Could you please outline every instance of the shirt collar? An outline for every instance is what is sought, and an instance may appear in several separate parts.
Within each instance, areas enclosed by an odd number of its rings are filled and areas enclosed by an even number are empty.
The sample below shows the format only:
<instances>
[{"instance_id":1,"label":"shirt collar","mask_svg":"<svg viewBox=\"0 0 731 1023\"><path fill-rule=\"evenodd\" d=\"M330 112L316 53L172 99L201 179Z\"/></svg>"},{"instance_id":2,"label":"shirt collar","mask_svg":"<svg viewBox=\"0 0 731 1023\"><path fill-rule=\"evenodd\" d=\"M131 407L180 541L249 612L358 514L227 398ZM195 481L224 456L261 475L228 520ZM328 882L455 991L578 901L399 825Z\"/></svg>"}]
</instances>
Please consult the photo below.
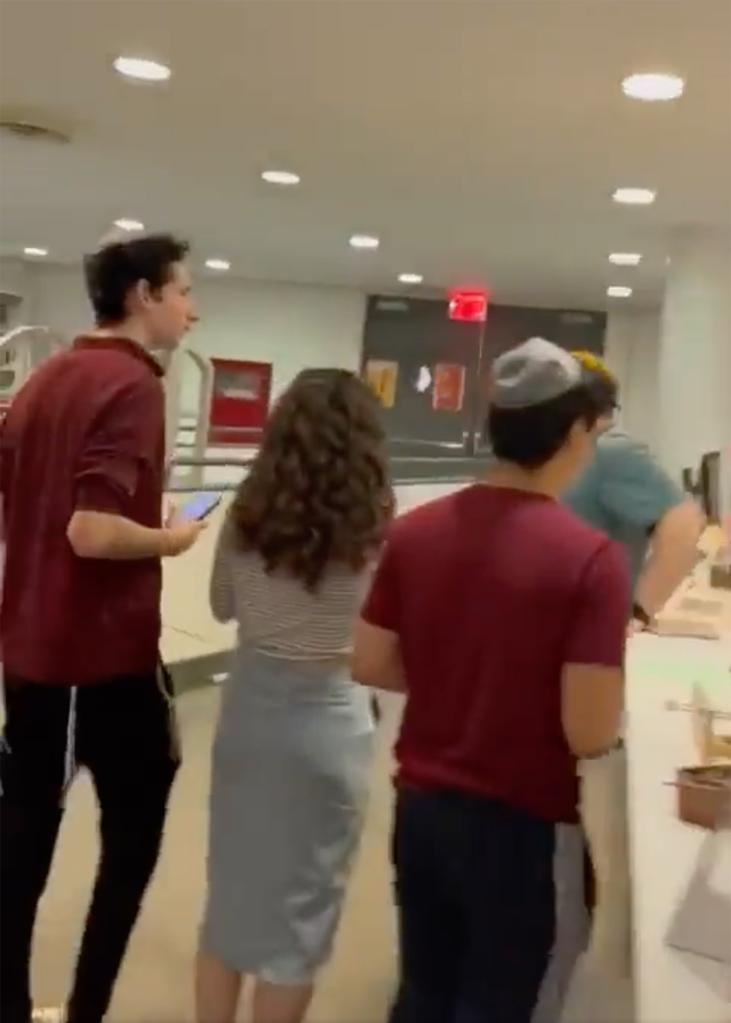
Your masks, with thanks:
<instances>
[{"instance_id":1,"label":"shirt collar","mask_svg":"<svg viewBox=\"0 0 731 1023\"><path fill-rule=\"evenodd\" d=\"M125 353L142 362L158 377L162 377L164 373L163 367L159 363L145 347L133 339L122 337L84 335L77 338L73 345L73 349L89 349L93 348L107 350L115 350Z\"/></svg>"}]
</instances>

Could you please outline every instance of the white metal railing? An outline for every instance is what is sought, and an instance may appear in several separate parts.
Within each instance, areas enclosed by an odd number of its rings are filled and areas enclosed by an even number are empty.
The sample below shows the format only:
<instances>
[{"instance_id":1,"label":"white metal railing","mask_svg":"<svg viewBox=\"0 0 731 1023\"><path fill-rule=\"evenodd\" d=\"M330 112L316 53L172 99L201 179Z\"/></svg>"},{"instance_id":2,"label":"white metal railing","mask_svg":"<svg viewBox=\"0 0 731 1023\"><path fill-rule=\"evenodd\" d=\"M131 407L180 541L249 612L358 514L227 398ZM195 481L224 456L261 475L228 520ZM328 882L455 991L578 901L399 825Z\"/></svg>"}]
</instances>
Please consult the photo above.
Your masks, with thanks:
<instances>
[{"instance_id":1,"label":"white metal railing","mask_svg":"<svg viewBox=\"0 0 731 1023\"><path fill-rule=\"evenodd\" d=\"M22 325L11 330L0 338L0 405L7 407L15 394L36 366L66 344L62 334L47 326L33 325Z\"/></svg>"},{"instance_id":2,"label":"white metal railing","mask_svg":"<svg viewBox=\"0 0 731 1023\"><path fill-rule=\"evenodd\" d=\"M165 369L166 387L166 462L168 479L172 470L178 445L181 420L180 404L183 387L183 378L186 360L190 360L199 375L197 408L192 421L186 428L193 434L190 450L199 459L204 457L208 444L214 373L212 361L191 348L181 346L173 353L158 353L158 358ZM193 467L186 482L192 485L203 479L200 468Z\"/></svg>"},{"instance_id":3,"label":"white metal railing","mask_svg":"<svg viewBox=\"0 0 731 1023\"><path fill-rule=\"evenodd\" d=\"M197 420L194 431L192 454L194 458L202 459L205 455L208 445L210 427L211 407L213 393L214 369L211 360L202 356L193 349L185 349L186 354L191 360L199 373L199 382ZM193 468L191 482L202 482L203 474L201 467ZM177 423L176 425L176 440L177 438Z\"/></svg>"}]
</instances>

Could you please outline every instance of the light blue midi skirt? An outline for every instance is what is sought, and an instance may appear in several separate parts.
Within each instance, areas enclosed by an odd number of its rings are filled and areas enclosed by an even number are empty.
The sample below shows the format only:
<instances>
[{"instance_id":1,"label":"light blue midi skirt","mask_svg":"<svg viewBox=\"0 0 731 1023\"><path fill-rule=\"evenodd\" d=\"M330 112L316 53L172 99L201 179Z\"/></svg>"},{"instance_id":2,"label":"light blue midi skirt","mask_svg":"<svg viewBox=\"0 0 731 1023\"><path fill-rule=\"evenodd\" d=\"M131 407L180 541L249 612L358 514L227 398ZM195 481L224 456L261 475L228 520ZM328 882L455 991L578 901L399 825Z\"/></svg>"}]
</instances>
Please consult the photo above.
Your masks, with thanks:
<instances>
[{"instance_id":1,"label":"light blue midi skirt","mask_svg":"<svg viewBox=\"0 0 731 1023\"><path fill-rule=\"evenodd\" d=\"M212 764L207 900L202 931L202 947L232 969L284 985L308 983L329 955L340 915L347 879L362 827L373 747L373 723L367 691L352 682L343 668L294 662L242 650L224 687Z\"/></svg>"}]
</instances>

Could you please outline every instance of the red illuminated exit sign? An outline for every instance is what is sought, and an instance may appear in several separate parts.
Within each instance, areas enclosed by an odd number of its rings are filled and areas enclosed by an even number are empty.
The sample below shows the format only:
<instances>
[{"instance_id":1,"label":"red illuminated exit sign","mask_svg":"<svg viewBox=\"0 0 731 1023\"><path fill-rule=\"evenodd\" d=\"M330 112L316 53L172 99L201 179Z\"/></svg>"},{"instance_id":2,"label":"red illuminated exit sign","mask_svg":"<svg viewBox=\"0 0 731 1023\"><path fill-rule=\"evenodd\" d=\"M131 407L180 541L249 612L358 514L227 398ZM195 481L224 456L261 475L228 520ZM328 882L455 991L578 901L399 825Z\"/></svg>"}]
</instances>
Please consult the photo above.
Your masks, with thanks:
<instances>
[{"instance_id":1,"label":"red illuminated exit sign","mask_svg":"<svg viewBox=\"0 0 731 1023\"><path fill-rule=\"evenodd\" d=\"M450 320L458 322L485 323L487 316L488 296L485 291L476 290L454 289L449 294L449 300L448 313Z\"/></svg>"}]
</instances>

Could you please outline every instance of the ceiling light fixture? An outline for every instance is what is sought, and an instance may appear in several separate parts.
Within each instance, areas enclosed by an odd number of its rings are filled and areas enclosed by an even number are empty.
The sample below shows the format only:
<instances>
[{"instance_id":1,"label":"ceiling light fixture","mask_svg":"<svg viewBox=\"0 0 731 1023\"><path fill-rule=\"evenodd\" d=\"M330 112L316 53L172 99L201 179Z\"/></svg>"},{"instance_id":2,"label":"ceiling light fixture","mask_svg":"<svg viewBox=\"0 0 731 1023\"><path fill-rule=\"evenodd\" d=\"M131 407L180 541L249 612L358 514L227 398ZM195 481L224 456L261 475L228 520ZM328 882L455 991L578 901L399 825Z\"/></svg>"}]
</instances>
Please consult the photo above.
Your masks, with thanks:
<instances>
[{"instance_id":1,"label":"ceiling light fixture","mask_svg":"<svg viewBox=\"0 0 731 1023\"><path fill-rule=\"evenodd\" d=\"M48 249L42 247L26 246L23 251L25 256L42 258L48 256Z\"/></svg>"},{"instance_id":2,"label":"ceiling light fixture","mask_svg":"<svg viewBox=\"0 0 731 1023\"><path fill-rule=\"evenodd\" d=\"M612 197L614 201L621 204L634 205L649 205L654 203L657 195L656 191L651 189L638 187L618 187L613 193Z\"/></svg>"},{"instance_id":3,"label":"ceiling light fixture","mask_svg":"<svg viewBox=\"0 0 731 1023\"><path fill-rule=\"evenodd\" d=\"M660 73L655 72L631 74L622 81L622 91L627 97L647 102L669 101L679 98L684 92L685 82L680 76L670 73Z\"/></svg>"},{"instance_id":4,"label":"ceiling light fixture","mask_svg":"<svg viewBox=\"0 0 731 1023\"><path fill-rule=\"evenodd\" d=\"M121 218L114 221L114 225L121 230L128 232L139 232L144 230L145 226L141 221L133 219Z\"/></svg>"},{"instance_id":5,"label":"ceiling light fixture","mask_svg":"<svg viewBox=\"0 0 731 1023\"><path fill-rule=\"evenodd\" d=\"M229 270L231 265L229 261L221 258L210 258L205 261L205 265L207 268L215 271L224 272Z\"/></svg>"},{"instance_id":6,"label":"ceiling light fixture","mask_svg":"<svg viewBox=\"0 0 731 1023\"><path fill-rule=\"evenodd\" d=\"M399 274L398 279L400 283L408 285L417 285L422 283L424 279L423 275L415 273L407 273Z\"/></svg>"},{"instance_id":7,"label":"ceiling light fixture","mask_svg":"<svg viewBox=\"0 0 731 1023\"><path fill-rule=\"evenodd\" d=\"M607 287L607 296L614 298L627 298L631 297L633 293L633 288L626 286L620 286L616 285Z\"/></svg>"},{"instance_id":8,"label":"ceiling light fixture","mask_svg":"<svg viewBox=\"0 0 731 1023\"><path fill-rule=\"evenodd\" d=\"M356 234L351 237L349 242L350 246L356 249L370 250L374 250L378 248L380 244L380 239L376 236L364 234Z\"/></svg>"},{"instance_id":9,"label":"ceiling light fixture","mask_svg":"<svg viewBox=\"0 0 731 1023\"><path fill-rule=\"evenodd\" d=\"M641 261L642 255L638 253L618 252L609 254L608 258L610 263L617 266L637 266Z\"/></svg>"},{"instance_id":10,"label":"ceiling light fixture","mask_svg":"<svg viewBox=\"0 0 731 1023\"><path fill-rule=\"evenodd\" d=\"M169 66L153 60L135 57L118 56L113 63L114 69L120 74L125 77L147 82L163 82L168 80L172 73Z\"/></svg>"},{"instance_id":11,"label":"ceiling light fixture","mask_svg":"<svg viewBox=\"0 0 731 1023\"><path fill-rule=\"evenodd\" d=\"M286 170L272 170L264 170L261 175L262 180L269 184L287 187L295 186L299 184L301 180L300 175L295 172Z\"/></svg>"}]
</instances>

